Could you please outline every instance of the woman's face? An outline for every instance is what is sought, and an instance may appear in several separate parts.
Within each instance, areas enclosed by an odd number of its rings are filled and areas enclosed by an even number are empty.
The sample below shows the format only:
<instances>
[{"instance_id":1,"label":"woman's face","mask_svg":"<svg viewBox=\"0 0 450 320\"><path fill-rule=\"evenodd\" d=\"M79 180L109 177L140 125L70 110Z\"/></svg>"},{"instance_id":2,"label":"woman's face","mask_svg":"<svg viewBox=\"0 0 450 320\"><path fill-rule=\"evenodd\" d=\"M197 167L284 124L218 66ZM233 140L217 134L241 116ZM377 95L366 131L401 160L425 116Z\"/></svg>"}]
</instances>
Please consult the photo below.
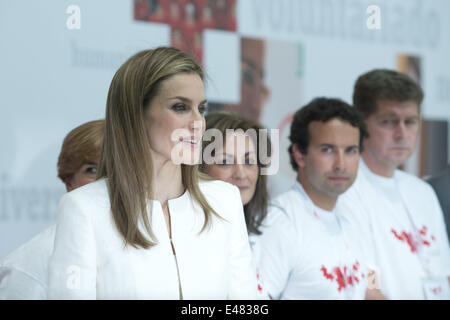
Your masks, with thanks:
<instances>
[{"instance_id":1,"label":"woman's face","mask_svg":"<svg viewBox=\"0 0 450 320\"><path fill-rule=\"evenodd\" d=\"M214 164L210 165L205 165L205 172L213 177L232 184L239 188L243 205L246 205L253 198L255 191L259 173L259 169L257 163L257 152L253 140L247 135L241 132L237 132L232 134L228 134L225 139L224 148L221 150L216 150Z\"/></svg>"},{"instance_id":2,"label":"woman's face","mask_svg":"<svg viewBox=\"0 0 450 320\"><path fill-rule=\"evenodd\" d=\"M186 164L190 165L198 163L201 150L201 139L205 129L205 124L204 113L206 109L206 101L204 93L204 85L202 80L198 74L181 73L164 80L160 85L159 90L148 106L145 113L145 121L152 155L155 160L161 163L171 161L175 164Z\"/></svg>"},{"instance_id":3,"label":"woman's face","mask_svg":"<svg viewBox=\"0 0 450 320\"><path fill-rule=\"evenodd\" d=\"M71 191L86 184L93 182L96 178L98 162L98 158L97 161L87 162L82 165L70 178L65 181L66 187L67 192Z\"/></svg>"}]
</instances>

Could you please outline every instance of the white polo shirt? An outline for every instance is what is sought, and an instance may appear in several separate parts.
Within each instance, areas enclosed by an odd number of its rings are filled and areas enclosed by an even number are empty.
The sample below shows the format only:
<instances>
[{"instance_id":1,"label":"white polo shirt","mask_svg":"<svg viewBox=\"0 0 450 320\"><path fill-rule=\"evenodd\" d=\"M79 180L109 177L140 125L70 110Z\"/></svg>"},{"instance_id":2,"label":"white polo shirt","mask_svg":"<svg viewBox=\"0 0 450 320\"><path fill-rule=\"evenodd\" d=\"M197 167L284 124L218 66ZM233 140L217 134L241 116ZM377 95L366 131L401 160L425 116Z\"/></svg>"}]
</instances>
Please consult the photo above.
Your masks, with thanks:
<instances>
[{"instance_id":1,"label":"white polo shirt","mask_svg":"<svg viewBox=\"0 0 450 320\"><path fill-rule=\"evenodd\" d=\"M367 286L368 267L366 255L359 245L359 232L348 218L350 215L341 214L346 208L340 206L339 201L333 211L326 211L315 206L306 194L298 181L289 191L278 196L270 207L259 241L260 248L259 267L268 293L275 299L364 299Z\"/></svg>"}]
</instances>

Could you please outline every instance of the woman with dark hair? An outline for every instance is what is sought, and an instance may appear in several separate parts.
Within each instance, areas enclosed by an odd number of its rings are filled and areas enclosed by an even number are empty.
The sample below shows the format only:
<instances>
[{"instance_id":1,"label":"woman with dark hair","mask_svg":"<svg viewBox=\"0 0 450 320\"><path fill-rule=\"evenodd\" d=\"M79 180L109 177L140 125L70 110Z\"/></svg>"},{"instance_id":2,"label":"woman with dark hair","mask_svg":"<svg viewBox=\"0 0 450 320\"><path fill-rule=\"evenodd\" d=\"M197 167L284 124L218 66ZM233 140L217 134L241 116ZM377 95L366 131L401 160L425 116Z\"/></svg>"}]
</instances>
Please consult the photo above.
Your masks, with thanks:
<instances>
[{"instance_id":1,"label":"woman with dark hair","mask_svg":"<svg viewBox=\"0 0 450 320\"><path fill-rule=\"evenodd\" d=\"M245 120L233 113L225 111L216 111L206 114L206 133L203 143L203 162L200 170L214 178L233 184L239 188L251 247L254 256L258 255L257 236L261 234L261 226L266 215L269 198L267 188L267 176L260 173L262 168L267 167L268 163L261 158L260 148L265 144L264 149L270 153L270 141L264 128L257 122ZM263 294L262 282L257 268L258 288L259 295ZM221 141L206 138L212 136L222 137ZM214 143L217 148L212 148ZM208 149L213 152L208 154Z\"/></svg>"},{"instance_id":2,"label":"woman with dark hair","mask_svg":"<svg viewBox=\"0 0 450 320\"><path fill-rule=\"evenodd\" d=\"M104 141L97 181L67 194L61 199L54 251L50 264L49 281L49 298L108 299L253 299L256 295L254 273L251 264L251 256L238 189L223 182L214 181L199 173L197 166L205 123L203 114L206 108L202 68L191 56L177 49L164 47L139 52L127 60L116 73L111 83L107 100Z\"/></svg>"}]
</instances>

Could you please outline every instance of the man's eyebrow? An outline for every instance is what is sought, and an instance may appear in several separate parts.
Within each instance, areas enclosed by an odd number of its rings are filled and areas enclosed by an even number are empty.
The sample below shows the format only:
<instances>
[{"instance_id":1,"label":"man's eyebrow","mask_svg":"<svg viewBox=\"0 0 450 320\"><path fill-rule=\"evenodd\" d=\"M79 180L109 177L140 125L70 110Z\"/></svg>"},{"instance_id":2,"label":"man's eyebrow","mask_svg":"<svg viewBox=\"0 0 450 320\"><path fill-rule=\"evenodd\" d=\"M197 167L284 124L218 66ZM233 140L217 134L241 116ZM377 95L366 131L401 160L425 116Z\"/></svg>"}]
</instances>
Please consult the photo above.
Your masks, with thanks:
<instances>
[{"instance_id":1,"label":"man's eyebrow","mask_svg":"<svg viewBox=\"0 0 450 320\"><path fill-rule=\"evenodd\" d=\"M377 116L378 118L383 117L396 117L398 116L395 112L389 111L378 115Z\"/></svg>"},{"instance_id":2,"label":"man's eyebrow","mask_svg":"<svg viewBox=\"0 0 450 320\"><path fill-rule=\"evenodd\" d=\"M335 145L333 144L327 143L323 143L318 146L320 147L335 147Z\"/></svg>"},{"instance_id":3,"label":"man's eyebrow","mask_svg":"<svg viewBox=\"0 0 450 320\"><path fill-rule=\"evenodd\" d=\"M376 117L376 118L380 119L378 118L394 117L398 118L399 117L396 113L390 112L386 112L388 113L381 114ZM411 116L407 116L404 118L420 118L420 115L409 115Z\"/></svg>"},{"instance_id":4,"label":"man's eyebrow","mask_svg":"<svg viewBox=\"0 0 450 320\"><path fill-rule=\"evenodd\" d=\"M177 96L169 98L170 100L177 99L182 101L186 103L192 103L192 100L188 98L180 96ZM205 100L201 101L200 104L206 104L207 102L206 98Z\"/></svg>"}]
</instances>

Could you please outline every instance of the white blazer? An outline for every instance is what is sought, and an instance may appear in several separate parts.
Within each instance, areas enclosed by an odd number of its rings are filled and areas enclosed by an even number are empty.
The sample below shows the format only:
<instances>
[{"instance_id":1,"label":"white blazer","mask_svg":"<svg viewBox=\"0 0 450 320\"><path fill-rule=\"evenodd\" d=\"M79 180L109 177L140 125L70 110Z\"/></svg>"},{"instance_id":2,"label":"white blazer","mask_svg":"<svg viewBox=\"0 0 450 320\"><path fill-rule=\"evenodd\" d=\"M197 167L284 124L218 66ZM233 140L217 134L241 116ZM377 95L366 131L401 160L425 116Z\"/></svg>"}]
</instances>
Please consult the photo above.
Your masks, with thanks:
<instances>
[{"instance_id":1,"label":"white blazer","mask_svg":"<svg viewBox=\"0 0 450 320\"><path fill-rule=\"evenodd\" d=\"M157 245L148 249L124 247L124 242L113 221L106 181L102 179L63 195L60 203L54 249L50 262L48 299L180 299L180 286L184 299L256 299L256 276L252 264L252 260L239 190L234 186L221 181L200 181L200 188L208 202L224 220L219 219L213 216L211 228L199 233L203 225L204 215L199 205L193 200L187 191L180 197L168 201L171 217L172 239L176 254L176 260L173 254L161 205L158 201L150 200L148 206L153 205L152 215L150 219L151 226L158 241ZM146 232L141 222L140 231Z\"/></svg>"}]
</instances>

